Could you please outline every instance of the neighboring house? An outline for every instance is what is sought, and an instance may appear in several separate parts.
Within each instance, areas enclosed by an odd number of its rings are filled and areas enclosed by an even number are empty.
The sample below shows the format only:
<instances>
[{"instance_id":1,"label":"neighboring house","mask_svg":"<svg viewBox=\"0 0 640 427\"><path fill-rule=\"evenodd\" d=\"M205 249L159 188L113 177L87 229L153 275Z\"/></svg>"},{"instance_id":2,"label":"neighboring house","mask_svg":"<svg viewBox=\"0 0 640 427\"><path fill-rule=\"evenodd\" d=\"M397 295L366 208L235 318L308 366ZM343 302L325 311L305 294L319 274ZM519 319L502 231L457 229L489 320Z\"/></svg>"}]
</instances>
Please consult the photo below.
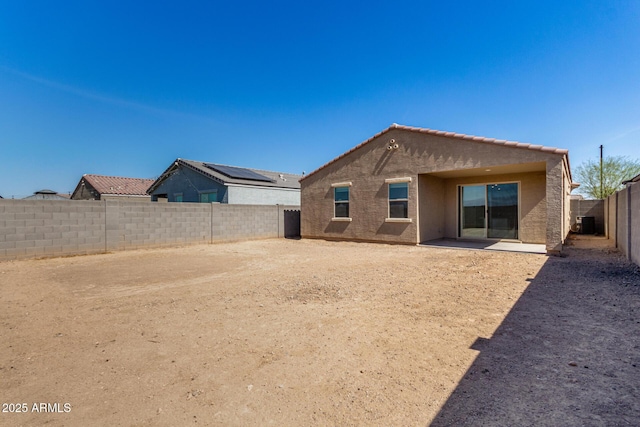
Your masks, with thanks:
<instances>
[{"instance_id":1,"label":"neighboring house","mask_svg":"<svg viewBox=\"0 0 640 427\"><path fill-rule=\"evenodd\" d=\"M623 186L624 184L626 188L627 187L633 184L640 182L640 174L628 180L623 181L622 184Z\"/></svg>"},{"instance_id":2,"label":"neighboring house","mask_svg":"<svg viewBox=\"0 0 640 427\"><path fill-rule=\"evenodd\" d=\"M67 194L60 194L52 190L46 189L41 189L43 190L36 191L33 195L23 198L23 200L70 200L70 196Z\"/></svg>"},{"instance_id":3,"label":"neighboring house","mask_svg":"<svg viewBox=\"0 0 640 427\"><path fill-rule=\"evenodd\" d=\"M151 179L132 178L86 174L83 175L72 194L71 199L76 200L95 200L126 199L151 200L146 191L155 180Z\"/></svg>"},{"instance_id":4,"label":"neighboring house","mask_svg":"<svg viewBox=\"0 0 640 427\"><path fill-rule=\"evenodd\" d=\"M444 238L457 239L506 240L528 243L545 244L548 253L559 253L569 230L569 196L572 186L567 150L394 124L301 179L301 234L303 238L317 238L402 243L411 244Z\"/></svg>"},{"instance_id":5,"label":"neighboring house","mask_svg":"<svg viewBox=\"0 0 640 427\"><path fill-rule=\"evenodd\" d=\"M201 202L208 203L215 202L233 204L264 204L300 205L300 192L299 175L222 165L182 159L177 158L167 169L151 186L148 191L153 201L184 202Z\"/></svg>"}]
</instances>

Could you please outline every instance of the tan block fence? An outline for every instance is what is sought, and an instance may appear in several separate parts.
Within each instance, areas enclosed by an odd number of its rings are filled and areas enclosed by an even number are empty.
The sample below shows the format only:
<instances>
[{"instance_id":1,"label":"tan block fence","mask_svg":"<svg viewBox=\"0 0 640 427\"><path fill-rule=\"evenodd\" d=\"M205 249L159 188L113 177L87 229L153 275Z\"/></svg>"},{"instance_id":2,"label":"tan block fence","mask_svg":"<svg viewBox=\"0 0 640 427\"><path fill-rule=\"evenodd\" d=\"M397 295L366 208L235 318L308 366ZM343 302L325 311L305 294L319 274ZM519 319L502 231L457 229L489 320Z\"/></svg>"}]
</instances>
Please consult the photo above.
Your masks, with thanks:
<instances>
[{"instance_id":1,"label":"tan block fence","mask_svg":"<svg viewBox=\"0 0 640 427\"><path fill-rule=\"evenodd\" d=\"M617 248L630 260L640 266L640 183L634 183L619 191L615 194L607 198L604 205L606 233L609 239L613 239Z\"/></svg>"},{"instance_id":2,"label":"tan block fence","mask_svg":"<svg viewBox=\"0 0 640 427\"><path fill-rule=\"evenodd\" d=\"M109 200L97 201L11 200L0 200L0 260L63 256L98 253L145 248L221 242L228 241L299 236L300 216L299 206L270 205L241 205L189 203L161 203Z\"/></svg>"}]
</instances>

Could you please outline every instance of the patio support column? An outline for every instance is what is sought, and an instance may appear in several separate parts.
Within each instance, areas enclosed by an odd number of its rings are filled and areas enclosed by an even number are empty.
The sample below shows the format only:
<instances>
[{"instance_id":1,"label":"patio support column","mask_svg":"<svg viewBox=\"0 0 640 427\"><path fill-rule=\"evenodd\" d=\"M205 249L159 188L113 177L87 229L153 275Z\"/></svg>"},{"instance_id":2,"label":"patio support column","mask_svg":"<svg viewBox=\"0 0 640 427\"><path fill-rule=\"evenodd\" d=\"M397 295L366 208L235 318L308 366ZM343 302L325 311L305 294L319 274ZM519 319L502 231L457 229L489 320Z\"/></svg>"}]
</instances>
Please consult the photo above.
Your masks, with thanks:
<instances>
[{"instance_id":1,"label":"patio support column","mask_svg":"<svg viewBox=\"0 0 640 427\"><path fill-rule=\"evenodd\" d=\"M546 198L547 216L546 239L546 246L547 254L554 255L561 254L563 237L562 233L563 227L563 210L564 196L563 173L563 164L562 159L552 159L547 161L546 172Z\"/></svg>"}]
</instances>

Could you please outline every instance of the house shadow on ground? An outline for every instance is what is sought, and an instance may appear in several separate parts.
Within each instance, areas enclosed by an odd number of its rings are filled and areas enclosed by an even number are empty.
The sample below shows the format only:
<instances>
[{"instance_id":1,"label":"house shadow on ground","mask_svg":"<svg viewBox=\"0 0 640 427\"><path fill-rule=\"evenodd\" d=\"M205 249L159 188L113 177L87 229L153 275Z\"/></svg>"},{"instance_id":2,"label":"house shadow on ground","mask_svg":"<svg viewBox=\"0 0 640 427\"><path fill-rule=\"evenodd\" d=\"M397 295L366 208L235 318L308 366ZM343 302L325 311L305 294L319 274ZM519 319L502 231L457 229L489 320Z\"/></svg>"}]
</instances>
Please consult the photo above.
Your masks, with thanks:
<instances>
[{"instance_id":1,"label":"house shadow on ground","mask_svg":"<svg viewBox=\"0 0 640 427\"><path fill-rule=\"evenodd\" d=\"M640 269L622 258L616 251L609 248L587 249L580 245L567 247L567 257L550 257L493 335L489 339L479 337L472 347L480 353L431 424L435 427L450 426L640 426Z\"/></svg>"}]
</instances>

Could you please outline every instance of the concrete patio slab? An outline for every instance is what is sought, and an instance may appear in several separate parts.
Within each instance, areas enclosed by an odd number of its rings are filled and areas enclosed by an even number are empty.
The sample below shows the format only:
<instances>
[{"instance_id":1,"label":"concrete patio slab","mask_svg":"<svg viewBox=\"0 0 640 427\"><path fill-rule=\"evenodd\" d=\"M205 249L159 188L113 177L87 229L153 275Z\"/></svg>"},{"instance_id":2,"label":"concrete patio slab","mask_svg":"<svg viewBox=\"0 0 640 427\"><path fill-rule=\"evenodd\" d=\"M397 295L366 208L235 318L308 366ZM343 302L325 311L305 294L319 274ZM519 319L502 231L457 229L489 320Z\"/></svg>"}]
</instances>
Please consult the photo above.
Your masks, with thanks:
<instances>
[{"instance_id":1,"label":"concrete patio slab","mask_svg":"<svg viewBox=\"0 0 640 427\"><path fill-rule=\"evenodd\" d=\"M479 250L488 250L514 252L541 254L546 254L546 248L544 244L529 244L516 242L492 241L473 241L463 240L439 239L421 243L419 246L434 247L440 247L454 249Z\"/></svg>"}]
</instances>

